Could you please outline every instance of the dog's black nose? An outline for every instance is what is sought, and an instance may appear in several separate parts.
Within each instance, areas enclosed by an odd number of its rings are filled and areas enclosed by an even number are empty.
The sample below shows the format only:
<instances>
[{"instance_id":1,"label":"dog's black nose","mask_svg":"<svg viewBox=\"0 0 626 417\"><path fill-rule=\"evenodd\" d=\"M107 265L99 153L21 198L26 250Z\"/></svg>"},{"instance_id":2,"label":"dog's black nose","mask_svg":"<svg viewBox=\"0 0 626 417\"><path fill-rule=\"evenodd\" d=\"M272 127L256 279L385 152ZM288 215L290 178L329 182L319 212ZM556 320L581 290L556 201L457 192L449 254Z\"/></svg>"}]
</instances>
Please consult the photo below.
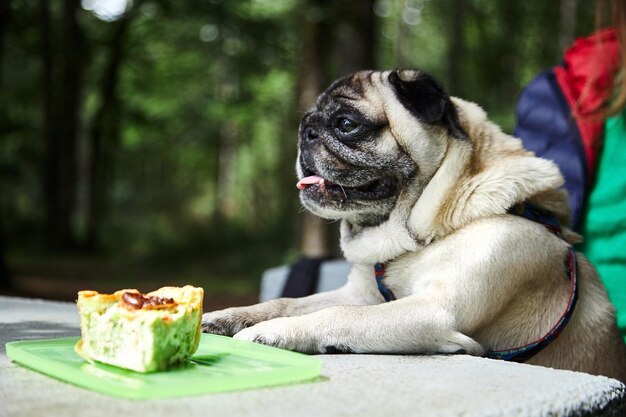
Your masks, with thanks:
<instances>
[{"instance_id":1,"label":"dog's black nose","mask_svg":"<svg viewBox=\"0 0 626 417\"><path fill-rule=\"evenodd\" d=\"M317 132L316 132L314 128L309 126L310 127L306 127L303 133L303 136L305 140L313 140L318 138L319 136Z\"/></svg>"}]
</instances>

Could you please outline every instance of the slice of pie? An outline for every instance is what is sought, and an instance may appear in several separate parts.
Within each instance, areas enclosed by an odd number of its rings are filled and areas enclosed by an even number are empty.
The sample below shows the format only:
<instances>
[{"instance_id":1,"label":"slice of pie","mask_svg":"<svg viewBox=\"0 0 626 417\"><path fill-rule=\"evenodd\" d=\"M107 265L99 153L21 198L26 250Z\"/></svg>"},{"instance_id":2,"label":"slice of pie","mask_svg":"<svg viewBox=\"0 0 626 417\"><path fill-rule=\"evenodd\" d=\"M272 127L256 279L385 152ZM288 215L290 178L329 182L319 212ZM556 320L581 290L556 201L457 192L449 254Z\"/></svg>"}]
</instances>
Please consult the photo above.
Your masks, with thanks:
<instances>
[{"instance_id":1,"label":"slice of pie","mask_svg":"<svg viewBox=\"0 0 626 417\"><path fill-rule=\"evenodd\" d=\"M96 361L140 372L151 372L163 370L185 361L197 350L200 338L203 295L203 289L187 285L183 287L164 287L144 295L136 289L127 289L118 291L113 294L101 294L95 291L79 291L77 303L82 337L75 347L77 353L90 362Z\"/></svg>"}]
</instances>

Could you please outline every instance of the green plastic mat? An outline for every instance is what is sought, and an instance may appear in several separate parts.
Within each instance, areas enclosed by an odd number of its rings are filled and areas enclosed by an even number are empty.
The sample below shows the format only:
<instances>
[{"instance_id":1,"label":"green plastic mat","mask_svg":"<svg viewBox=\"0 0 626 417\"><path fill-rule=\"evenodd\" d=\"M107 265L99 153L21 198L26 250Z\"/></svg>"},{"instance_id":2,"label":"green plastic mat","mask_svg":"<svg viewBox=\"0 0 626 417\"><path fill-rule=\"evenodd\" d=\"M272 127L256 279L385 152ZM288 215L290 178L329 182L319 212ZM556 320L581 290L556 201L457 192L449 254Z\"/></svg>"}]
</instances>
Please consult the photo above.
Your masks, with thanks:
<instances>
[{"instance_id":1,"label":"green plastic mat","mask_svg":"<svg viewBox=\"0 0 626 417\"><path fill-rule=\"evenodd\" d=\"M72 350L79 337L44 340L10 342L6 344L6 355L19 364L55 378L87 389L113 396L134 399L144 399L188 396L243 389L255 388L290 383L311 379L319 375L322 363L318 358L222 336L202 334L199 347L195 355L185 364L169 371L146 374L139 373L99 363L89 364Z\"/></svg>"}]
</instances>

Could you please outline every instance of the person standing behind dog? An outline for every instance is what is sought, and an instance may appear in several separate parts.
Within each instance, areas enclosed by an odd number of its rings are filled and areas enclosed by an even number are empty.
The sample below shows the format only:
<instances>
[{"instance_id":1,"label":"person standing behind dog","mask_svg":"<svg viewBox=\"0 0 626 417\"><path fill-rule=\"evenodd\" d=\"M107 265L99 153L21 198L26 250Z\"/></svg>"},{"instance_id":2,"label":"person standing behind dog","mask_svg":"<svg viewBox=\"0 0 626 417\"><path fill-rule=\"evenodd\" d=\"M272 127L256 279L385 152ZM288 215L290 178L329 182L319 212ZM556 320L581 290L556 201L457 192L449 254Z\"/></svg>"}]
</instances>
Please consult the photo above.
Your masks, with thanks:
<instances>
[{"instance_id":1,"label":"person standing behind dog","mask_svg":"<svg viewBox=\"0 0 626 417\"><path fill-rule=\"evenodd\" d=\"M599 0L596 7L597 31L589 37L577 39L565 53L562 64L538 75L521 93L516 109L517 121L514 135L522 140L526 148L558 164L565 178L572 212L572 226L584 236L580 249L595 265L606 287L610 299L616 307L618 326L626 341L626 167L626 60L626 2L619 0ZM600 17L608 2L610 7L611 25L601 29Z\"/></svg>"}]
</instances>

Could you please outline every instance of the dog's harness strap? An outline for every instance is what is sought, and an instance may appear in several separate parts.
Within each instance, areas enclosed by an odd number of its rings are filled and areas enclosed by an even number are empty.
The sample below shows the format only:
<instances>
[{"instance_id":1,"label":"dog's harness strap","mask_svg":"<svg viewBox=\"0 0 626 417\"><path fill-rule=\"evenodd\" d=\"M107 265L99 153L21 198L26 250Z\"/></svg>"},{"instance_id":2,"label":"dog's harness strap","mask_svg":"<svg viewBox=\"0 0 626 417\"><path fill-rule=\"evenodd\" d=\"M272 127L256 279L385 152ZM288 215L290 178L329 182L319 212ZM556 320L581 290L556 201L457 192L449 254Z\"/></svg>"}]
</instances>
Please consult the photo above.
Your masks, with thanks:
<instances>
[{"instance_id":1,"label":"dog's harness strap","mask_svg":"<svg viewBox=\"0 0 626 417\"><path fill-rule=\"evenodd\" d=\"M379 291L384 298L386 302L396 300L395 294L382 282L384 278L385 272L385 265L382 263L376 263L374 266L375 276L378 288Z\"/></svg>"},{"instance_id":2,"label":"dog's harness strap","mask_svg":"<svg viewBox=\"0 0 626 417\"><path fill-rule=\"evenodd\" d=\"M571 280L570 289L570 293L567 308L556 323L545 336L538 340L529 344L516 348L504 350L487 352L486 357L493 359L521 362L525 361L536 355L558 337L569 321L574 311L578 296L578 274L575 254L574 249L570 247L566 259L565 264Z\"/></svg>"},{"instance_id":3,"label":"dog's harness strap","mask_svg":"<svg viewBox=\"0 0 626 417\"><path fill-rule=\"evenodd\" d=\"M525 361L536 355L558 337L569 321L573 314L578 298L578 272L575 250L570 245L565 261L565 270L570 281L569 299L566 309L554 326L540 339L520 347L510 349L487 352L486 357L493 359L521 362ZM511 208L508 212L541 224L557 236L561 237L561 228L558 219L551 213L530 203L524 203ZM383 283L385 272L385 263L375 263L374 268L376 281L379 291L387 303L396 299L395 293Z\"/></svg>"},{"instance_id":4,"label":"dog's harness strap","mask_svg":"<svg viewBox=\"0 0 626 417\"><path fill-rule=\"evenodd\" d=\"M506 350L492 351L487 352L486 357L494 359L521 362L525 361L536 355L558 337L569 321L574 311L578 297L578 272L575 250L570 246L565 261L565 269L570 281L569 299L566 309L554 326L541 339L523 346ZM557 219L550 213L540 208L529 203L525 203L510 210L511 214L519 215L533 221L540 223L557 236L561 237L561 228Z\"/></svg>"}]
</instances>

